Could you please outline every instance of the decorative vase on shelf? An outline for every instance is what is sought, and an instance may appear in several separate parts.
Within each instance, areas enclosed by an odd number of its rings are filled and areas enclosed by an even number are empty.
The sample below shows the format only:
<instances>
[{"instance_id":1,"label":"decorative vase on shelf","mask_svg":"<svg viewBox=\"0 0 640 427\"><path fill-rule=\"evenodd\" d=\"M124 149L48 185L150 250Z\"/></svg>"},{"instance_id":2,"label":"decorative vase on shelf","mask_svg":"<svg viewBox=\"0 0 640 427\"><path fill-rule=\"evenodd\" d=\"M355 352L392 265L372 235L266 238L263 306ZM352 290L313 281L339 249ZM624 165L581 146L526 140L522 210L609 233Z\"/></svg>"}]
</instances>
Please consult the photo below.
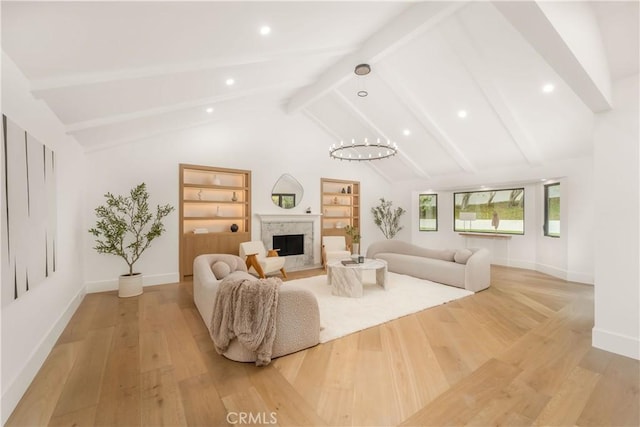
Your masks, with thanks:
<instances>
[{"instance_id":1,"label":"decorative vase on shelf","mask_svg":"<svg viewBox=\"0 0 640 427\"><path fill-rule=\"evenodd\" d=\"M338 196L334 197L333 202L333 204L336 204L337 206L338 202L338 197L336 197Z\"/></svg>"},{"instance_id":2,"label":"decorative vase on shelf","mask_svg":"<svg viewBox=\"0 0 640 427\"><path fill-rule=\"evenodd\" d=\"M221 185L221 181L220 180L217 176L218 175L214 175L212 181L213 185Z\"/></svg>"},{"instance_id":3,"label":"decorative vase on shelf","mask_svg":"<svg viewBox=\"0 0 640 427\"><path fill-rule=\"evenodd\" d=\"M344 194L346 193L346 191L344 187L341 189L341 193Z\"/></svg>"},{"instance_id":4,"label":"decorative vase on shelf","mask_svg":"<svg viewBox=\"0 0 640 427\"><path fill-rule=\"evenodd\" d=\"M236 192L234 190L231 200L234 202L236 202L238 200Z\"/></svg>"},{"instance_id":5,"label":"decorative vase on shelf","mask_svg":"<svg viewBox=\"0 0 640 427\"><path fill-rule=\"evenodd\" d=\"M198 200L202 200L202 189L200 189L197 194Z\"/></svg>"},{"instance_id":6,"label":"decorative vase on shelf","mask_svg":"<svg viewBox=\"0 0 640 427\"><path fill-rule=\"evenodd\" d=\"M237 224L233 223L230 227L231 232L237 232L239 228Z\"/></svg>"},{"instance_id":7,"label":"decorative vase on shelf","mask_svg":"<svg viewBox=\"0 0 640 427\"><path fill-rule=\"evenodd\" d=\"M216 209L216 216L221 216L220 207L221 206L217 206Z\"/></svg>"},{"instance_id":8,"label":"decorative vase on shelf","mask_svg":"<svg viewBox=\"0 0 640 427\"><path fill-rule=\"evenodd\" d=\"M352 193L351 186L347 186L347 194L351 194Z\"/></svg>"}]
</instances>

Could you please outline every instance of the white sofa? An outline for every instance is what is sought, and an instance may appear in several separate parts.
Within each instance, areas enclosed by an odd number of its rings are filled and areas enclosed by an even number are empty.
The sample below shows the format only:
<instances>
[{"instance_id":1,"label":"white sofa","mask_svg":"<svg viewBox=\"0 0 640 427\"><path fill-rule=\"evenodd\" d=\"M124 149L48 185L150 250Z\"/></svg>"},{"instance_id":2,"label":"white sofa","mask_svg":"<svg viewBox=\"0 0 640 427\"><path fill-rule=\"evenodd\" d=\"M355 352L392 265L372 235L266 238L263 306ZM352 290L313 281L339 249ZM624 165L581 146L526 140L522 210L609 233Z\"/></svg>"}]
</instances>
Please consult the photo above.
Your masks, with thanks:
<instances>
[{"instance_id":1,"label":"white sofa","mask_svg":"<svg viewBox=\"0 0 640 427\"><path fill-rule=\"evenodd\" d=\"M405 242L392 240L387 240L374 243L368 247L367 258L376 258L385 260L388 265L388 271L407 275L469 290L475 292L485 289L490 286L490 252L486 249L460 249L456 250L444 249L431 249L425 248Z\"/></svg>"},{"instance_id":2,"label":"white sofa","mask_svg":"<svg viewBox=\"0 0 640 427\"><path fill-rule=\"evenodd\" d=\"M299 286L283 282L280 288L276 318L276 335L273 347L272 358L292 353L319 344L320 319L317 301L313 293ZM207 254L196 257L194 261L193 278L193 292L195 304L206 326L210 330L215 298L219 283L222 279L217 279L213 271L213 266L219 261L227 264L231 275L257 280L247 272L247 268L243 259L237 256L226 254ZM223 355L232 360L243 362L255 362L256 354L246 349L238 340L234 339L227 350Z\"/></svg>"}]
</instances>

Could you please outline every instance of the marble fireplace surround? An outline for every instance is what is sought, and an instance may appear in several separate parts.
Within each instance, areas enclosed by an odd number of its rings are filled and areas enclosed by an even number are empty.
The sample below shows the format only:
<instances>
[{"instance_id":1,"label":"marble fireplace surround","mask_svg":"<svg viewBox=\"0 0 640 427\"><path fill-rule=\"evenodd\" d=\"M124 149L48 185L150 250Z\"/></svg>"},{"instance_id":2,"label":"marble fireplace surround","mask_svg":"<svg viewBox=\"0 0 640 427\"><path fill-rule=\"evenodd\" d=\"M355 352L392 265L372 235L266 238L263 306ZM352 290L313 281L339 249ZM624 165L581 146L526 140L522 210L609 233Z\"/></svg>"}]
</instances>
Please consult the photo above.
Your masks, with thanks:
<instances>
[{"instance_id":1,"label":"marble fireplace surround","mask_svg":"<svg viewBox=\"0 0 640 427\"><path fill-rule=\"evenodd\" d=\"M319 255L315 237L320 215L316 214L258 214L261 225L261 239L264 245L267 250L272 249L272 237L275 235L304 234L304 254L286 256L285 270L296 270L307 269L317 267L315 260L320 258L315 255Z\"/></svg>"}]
</instances>

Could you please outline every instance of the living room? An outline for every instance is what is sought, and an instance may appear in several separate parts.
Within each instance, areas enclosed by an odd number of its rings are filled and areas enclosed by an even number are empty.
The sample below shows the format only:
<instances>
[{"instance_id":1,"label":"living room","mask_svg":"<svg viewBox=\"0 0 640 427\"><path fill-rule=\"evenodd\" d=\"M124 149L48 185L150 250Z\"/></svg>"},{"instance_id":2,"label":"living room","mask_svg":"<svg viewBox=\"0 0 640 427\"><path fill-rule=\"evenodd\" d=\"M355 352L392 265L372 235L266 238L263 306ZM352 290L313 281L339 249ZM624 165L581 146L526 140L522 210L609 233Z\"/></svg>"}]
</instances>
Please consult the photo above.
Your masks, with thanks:
<instances>
[{"instance_id":1,"label":"living room","mask_svg":"<svg viewBox=\"0 0 640 427\"><path fill-rule=\"evenodd\" d=\"M56 153L56 272L16 298L4 260L2 274L2 419L5 423L87 294L117 290L117 276L123 273L122 260L95 252L89 230L95 223L94 208L104 202L104 193L124 194L143 181L151 194L150 204L180 205L179 164L251 170L252 238L260 241L261 215L284 213L272 203L271 188L285 172L300 182L304 192L300 204L287 213L321 214L321 178L360 181L361 252L384 238L369 212L382 197L407 210L401 221L403 229L394 239L429 248L485 247L492 252L492 263L526 275L537 272L592 288L595 307L592 346L629 358L639 359L639 282L638 25L637 2L577 3L568 12L557 3L506 4L451 2L430 10L431 3L257 4L200 3L182 8L178 4L2 3L2 107L5 117ZM524 188L524 233L503 239L461 234L454 218L454 192ZM179 282L179 217L176 211L164 220L166 231L135 265L145 276L145 288ZM327 155L331 145L359 137L389 137L398 144L399 153L389 160L341 161ZM560 182L560 238L544 236L544 186ZM419 194L438 194L437 231L419 231ZM215 41L197 42L207 21L215 16ZM237 40L227 46L222 35L237 26ZM362 63L371 64L368 76L355 75L353 68ZM190 30L166 30L179 17ZM320 265L320 241L315 241L315 262ZM542 86L551 80L555 86L548 94ZM272 34L258 33L268 22ZM144 32L135 24L148 19Z\"/></svg>"}]
</instances>

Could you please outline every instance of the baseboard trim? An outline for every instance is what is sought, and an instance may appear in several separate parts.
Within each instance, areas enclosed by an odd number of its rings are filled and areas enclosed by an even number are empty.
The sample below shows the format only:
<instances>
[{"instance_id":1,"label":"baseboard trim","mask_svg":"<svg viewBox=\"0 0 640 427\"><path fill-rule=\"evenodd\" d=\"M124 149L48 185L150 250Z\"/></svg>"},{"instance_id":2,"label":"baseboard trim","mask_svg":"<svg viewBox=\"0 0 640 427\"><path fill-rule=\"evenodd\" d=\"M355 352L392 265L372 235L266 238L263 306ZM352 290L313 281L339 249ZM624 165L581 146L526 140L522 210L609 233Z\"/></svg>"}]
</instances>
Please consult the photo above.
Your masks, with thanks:
<instances>
[{"instance_id":1,"label":"baseboard trim","mask_svg":"<svg viewBox=\"0 0 640 427\"><path fill-rule=\"evenodd\" d=\"M598 328L594 327L592 330L592 345L597 348L624 356L638 360L640 360L640 339L638 338L616 333Z\"/></svg>"},{"instance_id":2,"label":"baseboard trim","mask_svg":"<svg viewBox=\"0 0 640 427\"><path fill-rule=\"evenodd\" d=\"M86 293L83 286L71 300L60 316L33 351L18 374L12 379L10 384L2 395L1 402L1 413L2 425L4 425L37 374L73 315L82 301Z\"/></svg>"},{"instance_id":3,"label":"baseboard trim","mask_svg":"<svg viewBox=\"0 0 640 427\"><path fill-rule=\"evenodd\" d=\"M550 265L538 263L535 266L535 270L542 273L547 274L560 279L567 280L567 271Z\"/></svg>"},{"instance_id":4,"label":"baseboard trim","mask_svg":"<svg viewBox=\"0 0 640 427\"><path fill-rule=\"evenodd\" d=\"M550 265L539 263L534 263L529 261L500 258L492 259L492 264L510 267L526 269L540 272L564 280L590 285L594 285L594 279L592 274L574 272L570 272Z\"/></svg>"},{"instance_id":5,"label":"baseboard trim","mask_svg":"<svg viewBox=\"0 0 640 427\"><path fill-rule=\"evenodd\" d=\"M159 285L179 282L179 273L171 273L151 275L143 275L143 287ZM109 291L118 290L118 282L117 278L112 280L100 281L86 282L85 285L88 293L93 293Z\"/></svg>"},{"instance_id":6,"label":"baseboard trim","mask_svg":"<svg viewBox=\"0 0 640 427\"><path fill-rule=\"evenodd\" d=\"M590 285L593 286L595 282L593 274L580 273L576 272L568 272L567 276L567 280L573 282Z\"/></svg>"}]
</instances>

